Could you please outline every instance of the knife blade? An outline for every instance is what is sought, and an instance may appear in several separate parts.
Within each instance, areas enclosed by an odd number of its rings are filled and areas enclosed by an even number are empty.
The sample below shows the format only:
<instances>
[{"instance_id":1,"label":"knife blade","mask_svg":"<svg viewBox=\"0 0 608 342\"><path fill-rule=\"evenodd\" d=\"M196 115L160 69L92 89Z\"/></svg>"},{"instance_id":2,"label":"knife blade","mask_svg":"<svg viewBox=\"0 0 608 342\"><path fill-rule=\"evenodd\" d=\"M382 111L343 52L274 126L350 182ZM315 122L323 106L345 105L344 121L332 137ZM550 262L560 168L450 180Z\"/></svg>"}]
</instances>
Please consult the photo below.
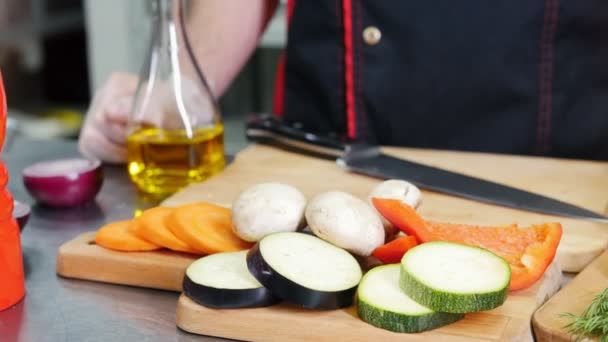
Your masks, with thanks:
<instances>
[{"instance_id":1,"label":"knife blade","mask_svg":"<svg viewBox=\"0 0 608 342\"><path fill-rule=\"evenodd\" d=\"M404 179L424 189L482 202L518 209L571 218L588 220L608 224L608 217L584 208L562 201L506 185L419 163L386 155L376 146L364 144L349 144L337 138L304 131L299 127L286 124L271 115L257 115L250 118L247 123L246 132L247 139L293 148L300 151L335 158L338 165L348 171L380 178Z\"/></svg>"}]
</instances>

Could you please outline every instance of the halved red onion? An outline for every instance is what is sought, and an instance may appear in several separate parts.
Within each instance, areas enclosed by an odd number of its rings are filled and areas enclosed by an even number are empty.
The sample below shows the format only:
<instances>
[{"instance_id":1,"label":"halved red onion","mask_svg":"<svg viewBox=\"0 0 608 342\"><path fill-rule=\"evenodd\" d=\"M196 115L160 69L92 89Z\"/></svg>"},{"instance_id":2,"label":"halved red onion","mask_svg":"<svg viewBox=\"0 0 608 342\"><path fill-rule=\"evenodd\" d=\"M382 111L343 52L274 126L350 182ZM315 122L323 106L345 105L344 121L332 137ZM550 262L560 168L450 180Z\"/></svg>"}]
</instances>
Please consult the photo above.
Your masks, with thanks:
<instances>
[{"instance_id":1,"label":"halved red onion","mask_svg":"<svg viewBox=\"0 0 608 342\"><path fill-rule=\"evenodd\" d=\"M28 191L39 203L55 207L69 207L79 205L91 200L96 196L100 189L103 181L101 162L78 158L66 159L44 161L36 163L25 168L22 172L23 181L25 186Z\"/></svg>"}]
</instances>

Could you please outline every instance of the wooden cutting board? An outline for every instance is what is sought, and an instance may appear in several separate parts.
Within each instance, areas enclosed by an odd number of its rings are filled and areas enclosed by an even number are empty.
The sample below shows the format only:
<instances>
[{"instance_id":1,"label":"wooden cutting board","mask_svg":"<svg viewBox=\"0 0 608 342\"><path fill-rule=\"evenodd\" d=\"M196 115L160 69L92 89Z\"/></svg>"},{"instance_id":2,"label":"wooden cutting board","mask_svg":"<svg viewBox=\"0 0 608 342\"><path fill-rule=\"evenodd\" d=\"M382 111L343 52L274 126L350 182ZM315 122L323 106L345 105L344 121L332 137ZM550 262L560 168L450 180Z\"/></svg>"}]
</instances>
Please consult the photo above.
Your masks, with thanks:
<instances>
[{"instance_id":1,"label":"wooden cutting board","mask_svg":"<svg viewBox=\"0 0 608 342\"><path fill-rule=\"evenodd\" d=\"M209 310L183 298L178 303L177 325L183 329L195 333L250 340L289 339L325 339L379 340L398 337L411 338L430 337L441 340L507 340L532 339L530 320L535 309L557 290L561 279L560 267L555 263L542 279L531 288L511 294L504 306L492 311L469 315L462 321L425 334L397 335L370 326L357 319L353 308L323 312L302 310L282 305L260 309L234 310ZM409 149L386 149L389 153L430 164L546 194L599 211L605 209L607 198L604 189L608 188L608 163L576 161ZM238 155L235 161L222 173L203 183L191 186L165 201L164 205L173 206L202 200L229 205L240 191L255 183L266 181L279 181L289 183L301 189L309 197L324 190L345 190L363 198L380 181L369 177L347 173L338 168L334 162L283 151L275 148L261 145L253 145ZM197 257L169 252L124 253L106 250L93 244L91 232L65 244L60 249L57 262L57 272L62 276L179 291L185 267ZM444 221L482 224L529 223L560 220L564 225L565 235L560 250L561 264L570 271L579 271L604 249L608 241L608 230L600 225L581 221L557 219L553 217L497 207L425 191L420 210L425 217Z\"/></svg>"},{"instance_id":2,"label":"wooden cutting board","mask_svg":"<svg viewBox=\"0 0 608 342\"><path fill-rule=\"evenodd\" d=\"M180 253L166 250L146 252L135 252L129 253L110 250L96 245L94 241L96 232L88 232L80 235L62 245L58 252L56 267L57 274L67 278L82 279L109 283L167 290L181 292L185 270L189 264L200 257L184 253Z\"/></svg>"},{"instance_id":3,"label":"wooden cutting board","mask_svg":"<svg viewBox=\"0 0 608 342\"><path fill-rule=\"evenodd\" d=\"M385 149L389 154L521 188L576 204L598 212L605 212L608 202L608 163L570 160L445 151L398 148ZM297 187L309 197L320 192L330 190L345 190L364 199L379 180L370 177L348 173L336 166L335 162L288 152L266 145L252 145L237 155L235 161L222 173L205 182L190 186L165 201L165 205L174 206L197 201L209 201L229 206L240 191L253 184L270 181L288 183ZM517 223L522 225L551 221L560 221L564 228L564 235L558 251L558 259L564 272L579 272L608 246L608 226L592 222L560 218L496 206L425 191L422 205L419 210L425 218L456 223L489 224L502 224Z\"/></svg>"},{"instance_id":4,"label":"wooden cutting board","mask_svg":"<svg viewBox=\"0 0 608 342\"><path fill-rule=\"evenodd\" d=\"M391 333L371 326L359 320L353 307L344 310L324 311L308 311L284 304L267 308L231 310L216 310L203 307L182 296L178 302L177 325L184 330L199 334L246 340L345 340L362 341L429 338L433 340L532 340L530 320L534 310L556 291L560 284L561 272L554 264L541 281L531 288L511 294L504 306L492 311L467 315L463 321L423 334L407 335ZM268 146L254 145L238 155L234 163L221 174L203 183L191 186L165 201L165 205L174 206L201 200L210 201L229 206L238 193L252 184L268 181L279 181L289 183L299 188L309 197L326 190L344 190L364 198L379 181L368 177L345 173L332 162L287 152ZM431 164L533 190L577 203L598 210L606 204L607 197L599 187L608 186L608 164L479 154L399 149L389 149L391 153ZM489 224L519 223L524 224L557 220L552 217L486 205L426 191L421 211L425 217L454 222ZM564 264L575 270L582 268L606 246L608 232L597 224L560 219L566 226L567 235L574 238L560 252L567 257ZM573 180L572 173L579 173L585 179Z\"/></svg>"},{"instance_id":5,"label":"wooden cutting board","mask_svg":"<svg viewBox=\"0 0 608 342\"><path fill-rule=\"evenodd\" d=\"M563 327L570 322L568 319L558 316L563 313L572 313L579 316L591 303L596 295L608 287L608 252L604 252L601 256L596 259L578 275L566 286L536 311L533 317L533 324L535 335L538 341L570 341L574 340L573 336L569 335Z\"/></svg>"},{"instance_id":6,"label":"wooden cutting board","mask_svg":"<svg viewBox=\"0 0 608 342\"><path fill-rule=\"evenodd\" d=\"M285 304L256 309L222 310L209 309L196 304L184 296L180 297L177 305L176 324L182 329L193 333L252 341L261 340L298 340L333 341L340 340L363 341L376 341L392 339L412 339L429 338L436 340L470 341L475 340L532 340L530 318L536 308L557 291L561 281L561 271L555 262L547 271L542 279L530 288L510 294L504 305L492 311L466 315L465 320L422 334L396 334L376 328L359 320L354 307L341 310L322 311L301 309ZM57 273L65 277L119 284L161 289L180 292L185 268L198 257L186 254L163 251L129 253L113 251L94 245L94 232L88 232L64 244L60 249L57 264Z\"/></svg>"},{"instance_id":7,"label":"wooden cutting board","mask_svg":"<svg viewBox=\"0 0 608 342\"><path fill-rule=\"evenodd\" d=\"M286 303L264 308L246 309L228 309L222 310L206 308L195 303L184 295L180 297L177 307L176 322L181 329L198 334L251 341L390 341L394 340L467 341L533 341L530 319L535 309L557 290L561 279L561 273L557 264L552 264L542 279L533 286L525 290L510 293L506 302L499 308L485 312L466 314L463 320L434 330L418 334L399 334L377 328L359 320L355 306L346 309L325 311L302 309Z\"/></svg>"}]
</instances>

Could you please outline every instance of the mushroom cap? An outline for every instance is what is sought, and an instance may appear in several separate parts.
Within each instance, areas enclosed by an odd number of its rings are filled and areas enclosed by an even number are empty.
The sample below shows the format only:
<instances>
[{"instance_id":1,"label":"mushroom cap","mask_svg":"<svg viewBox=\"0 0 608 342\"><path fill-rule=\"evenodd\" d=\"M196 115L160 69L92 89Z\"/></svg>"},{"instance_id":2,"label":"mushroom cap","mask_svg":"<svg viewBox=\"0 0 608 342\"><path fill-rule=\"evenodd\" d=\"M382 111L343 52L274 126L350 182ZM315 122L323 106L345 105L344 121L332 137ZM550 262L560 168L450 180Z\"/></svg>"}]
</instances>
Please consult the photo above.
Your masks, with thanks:
<instances>
[{"instance_id":1,"label":"mushroom cap","mask_svg":"<svg viewBox=\"0 0 608 342\"><path fill-rule=\"evenodd\" d=\"M394 199L399 200L406 204L416 209L420 205L422 198L421 190L413 184L403 180L391 179L378 184L369 194L368 199L371 205L371 199L375 197L377 198Z\"/></svg>"},{"instance_id":2,"label":"mushroom cap","mask_svg":"<svg viewBox=\"0 0 608 342\"><path fill-rule=\"evenodd\" d=\"M242 239L253 242L258 241L267 235L278 232L291 231L295 231L300 227L303 220L304 212L306 205L306 198L298 189L288 184L276 183L261 183L248 188L239 195L232 205L232 216L234 232Z\"/></svg>"},{"instance_id":3,"label":"mushroom cap","mask_svg":"<svg viewBox=\"0 0 608 342\"><path fill-rule=\"evenodd\" d=\"M316 195L308 204L305 214L308 225L315 235L337 246L345 249L357 255L368 256L378 247L384 243L385 233L381 220L372 207L362 200L344 192L332 191Z\"/></svg>"}]
</instances>

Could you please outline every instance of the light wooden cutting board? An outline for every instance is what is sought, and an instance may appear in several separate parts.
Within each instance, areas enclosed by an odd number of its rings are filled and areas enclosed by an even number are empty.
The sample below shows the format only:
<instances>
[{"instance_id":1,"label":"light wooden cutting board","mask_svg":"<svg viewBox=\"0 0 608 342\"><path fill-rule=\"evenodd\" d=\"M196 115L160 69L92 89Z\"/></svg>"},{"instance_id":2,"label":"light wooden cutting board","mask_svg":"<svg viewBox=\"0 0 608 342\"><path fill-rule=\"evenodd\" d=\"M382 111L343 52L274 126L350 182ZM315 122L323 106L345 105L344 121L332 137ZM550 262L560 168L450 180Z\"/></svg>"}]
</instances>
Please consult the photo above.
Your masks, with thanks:
<instances>
[{"instance_id":1,"label":"light wooden cutting board","mask_svg":"<svg viewBox=\"0 0 608 342\"><path fill-rule=\"evenodd\" d=\"M400 334L377 328L364 322L358 318L355 306L344 309L327 311L302 309L286 303L265 308L222 310L206 308L195 303L183 294L178 301L176 317L177 324L181 329L194 333L250 341L413 341L421 340L430 341L533 341L530 323L530 318L534 311L545 299L556 291L561 275L558 267L554 263L549 269L542 280L526 290L511 293L503 306L490 311L467 314L463 320L434 330L417 334Z\"/></svg>"},{"instance_id":2,"label":"light wooden cutting board","mask_svg":"<svg viewBox=\"0 0 608 342\"><path fill-rule=\"evenodd\" d=\"M538 283L528 289L510 294L505 305L489 312L470 314L462 321L424 334L398 335L367 325L357 318L353 308L323 312L302 310L286 305L257 309L229 310L211 310L195 304L185 298L180 299L177 310L177 325L183 329L195 333L250 340L287 339L380 340L389 338L447 340L528 340L532 338L530 321L534 310L556 291L561 279L559 266L555 263ZM608 164L587 162L406 149L389 149L390 153L549 195L599 211L606 206L608 183ZM261 145L253 145L239 154L234 162L222 173L203 183L191 186L167 200L164 205L177 205L204 200L229 206L239 192L252 184L264 181L287 182L301 189L308 197L325 190L345 190L363 198L380 180L341 171L332 161L318 159ZM137 253L126 253L107 250L93 244L91 232L63 245L58 254L57 271L62 276L138 286L161 288L179 291L185 267L196 257L164 251ZM600 253L608 241L608 230L600 225L581 221L567 220L492 206L433 193L425 192L421 212L425 217L444 221L483 224L528 223L559 220L563 223L566 233L560 250L561 262L567 269L577 271Z\"/></svg>"},{"instance_id":3,"label":"light wooden cutting board","mask_svg":"<svg viewBox=\"0 0 608 342\"><path fill-rule=\"evenodd\" d=\"M65 243L59 249L56 264L56 273L62 277L87 280L108 283L181 292L186 268L200 256L166 250L142 252L123 252L106 249L95 244L95 231L84 233Z\"/></svg>"},{"instance_id":4,"label":"light wooden cutting board","mask_svg":"<svg viewBox=\"0 0 608 342\"><path fill-rule=\"evenodd\" d=\"M385 149L390 154L517 187L566 201L603 213L608 203L608 163L488 154L397 148ZM165 205L173 206L196 201L209 201L230 206L235 197L245 188L259 182L284 182L296 186L309 197L320 192L330 190L344 190L363 198L380 181L370 177L348 173L336 166L335 162L284 151L273 147L262 145L252 145L238 154L235 161L224 172L203 183L192 185L165 201ZM560 221L564 228L564 235L558 251L558 259L563 270L569 272L579 272L608 246L608 226L592 222L560 218L490 205L436 193L424 192L423 202L419 210L425 218L456 223L489 224L502 224L517 223L521 225L551 221Z\"/></svg>"},{"instance_id":5,"label":"light wooden cutting board","mask_svg":"<svg viewBox=\"0 0 608 342\"><path fill-rule=\"evenodd\" d=\"M538 341L571 341L575 338L570 335L563 327L571 321L566 318L560 317L560 314L569 313L580 315L591 303L596 295L608 287L608 252L604 252L578 275L564 288L555 295L535 312L533 319L533 323L535 335Z\"/></svg>"},{"instance_id":6,"label":"light wooden cutting board","mask_svg":"<svg viewBox=\"0 0 608 342\"><path fill-rule=\"evenodd\" d=\"M284 304L259 309L221 310L209 309L196 304L182 296L177 305L176 324L184 330L199 334L247 340L324 340L377 341L391 339L421 339L463 341L480 340L505 341L532 340L530 320L535 309L558 290L561 280L561 272L555 262L537 283L528 289L511 293L503 306L491 311L466 315L464 320L424 334L396 334L370 326L357 318L355 307L338 310L325 311L305 310ZM180 291L186 267L199 257L186 254L167 251L137 252L132 253L113 251L94 245L94 232L85 233L61 246L57 260L57 273L64 277L90 280L115 284Z\"/></svg>"},{"instance_id":7,"label":"light wooden cutting board","mask_svg":"<svg viewBox=\"0 0 608 342\"><path fill-rule=\"evenodd\" d=\"M510 294L506 303L498 309L487 312L467 315L463 321L422 334L396 334L373 327L358 319L354 307L330 311L311 311L284 304L267 308L231 310L216 310L203 307L182 296L177 306L177 325L184 330L199 334L246 340L325 340L374 341L399 339L460 340L532 340L530 319L534 311L557 290L561 278L559 268L554 264L541 280L531 288ZM479 154L400 149L390 149L391 153L405 157L553 196L597 210L604 207L608 198L604 190L608 185L608 164ZM345 173L332 162L287 152L263 145L253 145L238 155L234 163L221 174L203 183L191 186L165 201L165 205L174 206L197 201L211 201L229 206L240 191L253 184L268 181L288 183L300 188L308 197L325 190L344 190L363 198L380 181L364 176ZM421 211L425 217L444 221L482 224L529 223L558 220L556 218L492 206L433 193L426 192ZM580 270L604 248L608 240L608 230L594 223L559 219L566 226L565 242L560 251L562 264L574 271Z\"/></svg>"}]
</instances>

